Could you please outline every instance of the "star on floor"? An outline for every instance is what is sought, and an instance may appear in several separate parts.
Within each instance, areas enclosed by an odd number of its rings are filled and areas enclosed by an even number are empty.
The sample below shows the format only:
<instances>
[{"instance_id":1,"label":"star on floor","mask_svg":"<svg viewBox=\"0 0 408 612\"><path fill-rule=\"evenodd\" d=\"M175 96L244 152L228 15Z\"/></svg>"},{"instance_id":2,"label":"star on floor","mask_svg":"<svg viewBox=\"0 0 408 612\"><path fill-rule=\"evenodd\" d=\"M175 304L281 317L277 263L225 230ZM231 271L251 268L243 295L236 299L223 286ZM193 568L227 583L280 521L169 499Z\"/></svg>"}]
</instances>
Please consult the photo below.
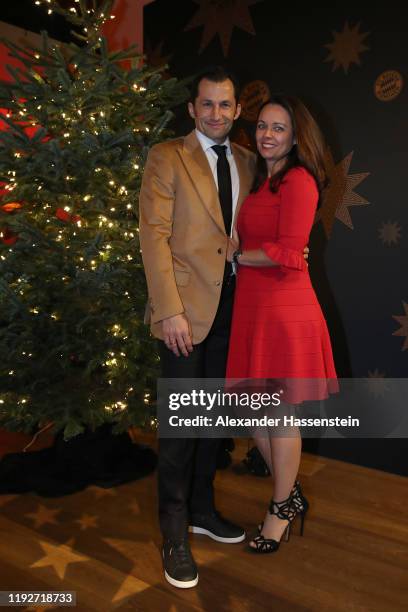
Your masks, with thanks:
<instances>
[{"instance_id":1,"label":"star on floor","mask_svg":"<svg viewBox=\"0 0 408 612\"><path fill-rule=\"evenodd\" d=\"M403 305L405 312L405 316L399 316L393 315L393 317L401 326L401 328L392 333L396 336L406 337L401 350L404 351L408 349L408 304L403 301Z\"/></svg>"},{"instance_id":2,"label":"star on floor","mask_svg":"<svg viewBox=\"0 0 408 612\"><path fill-rule=\"evenodd\" d=\"M76 520L75 522L79 523L81 530L86 530L89 528L97 528L97 524L98 518L96 515L89 515L85 513L83 514L82 514L81 518Z\"/></svg>"},{"instance_id":3,"label":"star on floor","mask_svg":"<svg viewBox=\"0 0 408 612\"><path fill-rule=\"evenodd\" d=\"M90 558L84 555L74 552L72 546L74 542L73 537L64 544L56 545L43 541L38 542L46 554L41 558L30 566L31 568L52 566L61 580L65 577L67 566L71 563L90 561Z\"/></svg>"},{"instance_id":4,"label":"star on floor","mask_svg":"<svg viewBox=\"0 0 408 612\"><path fill-rule=\"evenodd\" d=\"M350 153L342 160L335 165L330 149L328 149L326 155L329 184L327 188L323 191L321 208L317 211L315 222L322 221L327 238L330 238L333 226L336 218L349 228L354 229L349 210L350 207L370 204L366 199L355 192L354 189L371 173L348 174L354 152Z\"/></svg>"},{"instance_id":5,"label":"star on floor","mask_svg":"<svg viewBox=\"0 0 408 612\"><path fill-rule=\"evenodd\" d=\"M108 497L108 496L112 497L117 495L116 489L112 488L106 488L95 486L91 486L87 488L89 491L94 492L97 498Z\"/></svg>"},{"instance_id":6,"label":"star on floor","mask_svg":"<svg viewBox=\"0 0 408 612\"><path fill-rule=\"evenodd\" d=\"M0 507L1 507L5 505L14 499L17 498L17 495L0 495Z\"/></svg>"},{"instance_id":7,"label":"star on floor","mask_svg":"<svg viewBox=\"0 0 408 612\"><path fill-rule=\"evenodd\" d=\"M36 513L29 513L24 516L34 519L34 528L37 529L48 523L51 524L58 524L58 522L55 518L56 515L62 511L59 509L55 509L49 508L39 503Z\"/></svg>"},{"instance_id":8,"label":"star on floor","mask_svg":"<svg viewBox=\"0 0 408 612\"><path fill-rule=\"evenodd\" d=\"M129 508L132 512L132 513L136 515L140 515L140 507L137 501L133 501L129 506Z\"/></svg>"},{"instance_id":9,"label":"star on floor","mask_svg":"<svg viewBox=\"0 0 408 612\"><path fill-rule=\"evenodd\" d=\"M399 226L398 222L394 222L388 221L386 224L385 221L379 229L379 237L383 244L389 246L398 244L401 237L401 232L402 228Z\"/></svg>"},{"instance_id":10,"label":"star on floor","mask_svg":"<svg viewBox=\"0 0 408 612\"><path fill-rule=\"evenodd\" d=\"M368 32L363 33L359 31L360 23L351 28L346 21L342 32L331 31L334 39L333 42L323 45L330 50L328 57L323 61L328 62L333 61L332 72L341 66L346 75L351 64L355 64L360 65L360 61L359 54L370 48L362 43L370 33Z\"/></svg>"},{"instance_id":11,"label":"star on floor","mask_svg":"<svg viewBox=\"0 0 408 612\"><path fill-rule=\"evenodd\" d=\"M50 605L44 606L31 606L24 608L24 612L47 612L51 610L60 609L62 609L58 606L53 606L51 603Z\"/></svg>"},{"instance_id":12,"label":"star on floor","mask_svg":"<svg viewBox=\"0 0 408 612\"><path fill-rule=\"evenodd\" d=\"M232 610L239 610L239 612L250 612L253 607L253 602L249 599L243 599L242 594L236 595L232 593L229 593L228 598L227 609Z\"/></svg>"},{"instance_id":13,"label":"star on floor","mask_svg":"<svg viewBox=\"0 0 408 612\"><path fill-rule=\"evenodd\" d=\"M255 31L249 9L249 7L264 0L194 0L195 4L199 4L199 8L185 28L185 32L204 25L204 29L199 50L199 54L206 48L214 37L218 34L220 39L224 57L228 55L233 29L236 27L254 35Z\"/></svg>"},{"instance_id":14,"label":"star on floor","mask_svg":"<svg viewBox=\"0 0 408 612\"><path fill-rule=\"evenodd\" d=\"M161 560L156 545L151 541L146 547L146 542L141 542L130 540L107 538L102 538L106 543L122 555L133 563L133 567L122 583L112 599L112 603L122 600L150 588L149 582L145 582L137 576L161 575Z\"/></svg>"}]
</instances>

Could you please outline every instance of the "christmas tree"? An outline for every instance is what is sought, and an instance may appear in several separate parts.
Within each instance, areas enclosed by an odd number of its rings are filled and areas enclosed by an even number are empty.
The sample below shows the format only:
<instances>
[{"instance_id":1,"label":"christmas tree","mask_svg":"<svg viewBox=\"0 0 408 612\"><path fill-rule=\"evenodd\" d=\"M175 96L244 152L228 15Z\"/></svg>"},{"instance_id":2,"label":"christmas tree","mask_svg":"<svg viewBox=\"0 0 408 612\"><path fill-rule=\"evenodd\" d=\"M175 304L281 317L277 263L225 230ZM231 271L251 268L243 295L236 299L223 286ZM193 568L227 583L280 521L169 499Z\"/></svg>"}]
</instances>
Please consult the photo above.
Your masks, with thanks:
<instances>
[{"instance_id":1,"label":"christmas tree","mask_svg":"<svg viewBox=\"0 0 408 612\"><path fill-rule=\"evenodd\" d=\"M63 430L65 439L110 421L117 432L150 419L149 406L155 381L158 357L143 321L146 293L138 236L138 194L148 147L170 135L167 126L172 114L169 109L186 99L185 85L175 79L162 79L162 69L150 69L134 47L118 52L110 52L101 28L110 15L112 0L102 3L77 0L66 10L53 0L47 0L46 7L62 14L71 22L76 40L68 45L56 45L42 32L42 48L22 48L5 41L11 54L22 63L21 69L9 67L12 82L0 84L0 106L7 110L0 116L4 129L0 133L0 179L3 193L0 208L0 426L27 432L52 423L55 431ZM124 68L124 60L132 65Z\"/></svg>"}]
</instances>

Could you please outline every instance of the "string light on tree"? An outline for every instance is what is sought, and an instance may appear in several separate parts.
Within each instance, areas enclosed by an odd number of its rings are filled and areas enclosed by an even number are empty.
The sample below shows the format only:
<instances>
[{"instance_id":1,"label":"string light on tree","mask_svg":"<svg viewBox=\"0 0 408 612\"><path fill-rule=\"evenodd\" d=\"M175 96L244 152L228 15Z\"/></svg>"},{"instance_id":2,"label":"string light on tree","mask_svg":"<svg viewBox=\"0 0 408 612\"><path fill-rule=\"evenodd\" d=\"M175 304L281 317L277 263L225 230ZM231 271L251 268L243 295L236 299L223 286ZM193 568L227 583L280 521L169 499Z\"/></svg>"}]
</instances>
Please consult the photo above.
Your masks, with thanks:
<instances>
[{"instance_id":1,"label":"string light on tree","mask_svg":"<svg viewBox=\"0 0 408 612\"><path fill-rule=\"evenodd\" d=\"M107 2L103 11L85 2L74 2L66 10L55 0L36 0L37 10L51 10L66 18L75 28L78 43L62 51L44 36L42 48L31 51L32 71L39 75L33 97L31 81L14 82L0 103L7 110L7 120L17 127L6 136L15 139L11 146L0 148L0 171L7 179L0 208L0 277L7 280L7 287L0 286L0 315L2 322L0 377L10 381L3 398L0 426L13 424L23 415L25 428L35 427L46 418L69 437L83 430L84 424L111 418L137 424L146 420L145 392L155 381L157 362L155 348L142 321L146 297L137 232L137 202L147 147L168 136L166 125L171 117L168 107L182 102L187 92L176 80L165 81L147 63L141 64L136 49L125 50L112 61L101 30L103 23L110 19L112 2ZM116 59L135 59L133 72L125 70ZM8 245L2 217L18 242ZM6 213L1 206L21 201L21 207ZM13 48L13 53L26 57L24 49ZM20 358L17 366L9 356L12 352ZM12 331L17 322L22 326L19 335ZM33 346L41 346L41 352L33 356ZM29 129L24 140L16 135ZM105 82L102 97L100 82Z\"/></svg>"}]
</instances>

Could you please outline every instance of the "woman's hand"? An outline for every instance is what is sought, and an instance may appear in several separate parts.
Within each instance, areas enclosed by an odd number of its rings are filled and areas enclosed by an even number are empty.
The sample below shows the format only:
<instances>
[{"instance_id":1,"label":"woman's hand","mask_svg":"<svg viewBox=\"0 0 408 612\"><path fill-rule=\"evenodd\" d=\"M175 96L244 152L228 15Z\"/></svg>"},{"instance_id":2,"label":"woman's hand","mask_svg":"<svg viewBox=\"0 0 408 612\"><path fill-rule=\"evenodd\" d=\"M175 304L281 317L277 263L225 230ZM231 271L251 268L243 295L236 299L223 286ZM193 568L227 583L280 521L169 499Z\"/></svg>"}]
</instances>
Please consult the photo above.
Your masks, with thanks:
<instances>
[{"instance_id":1,"label":"woman's hand","mask_svg":"<svg viewBox=\"0 0 408 612\"><path fill-rule=\"evenodd\" d=\"M235 251L238 250L239 246L239 236L235 227L233 229L232 236L229 240L227 250L227 256L226 258L228 262L232 262L232 257Z\"/></svg>"}]
</instances>

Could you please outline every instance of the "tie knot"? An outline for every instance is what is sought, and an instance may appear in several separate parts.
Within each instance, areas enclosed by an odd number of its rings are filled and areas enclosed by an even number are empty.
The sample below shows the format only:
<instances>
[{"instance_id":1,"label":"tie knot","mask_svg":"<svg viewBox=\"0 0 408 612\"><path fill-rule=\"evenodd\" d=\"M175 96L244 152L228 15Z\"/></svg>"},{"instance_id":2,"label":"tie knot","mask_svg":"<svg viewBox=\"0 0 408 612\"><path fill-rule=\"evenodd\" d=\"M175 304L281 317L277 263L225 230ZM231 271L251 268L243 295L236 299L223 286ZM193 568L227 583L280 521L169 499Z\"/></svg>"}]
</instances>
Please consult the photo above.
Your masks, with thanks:
<instances>
[{"instance_id":1,"label":"tie knot","mask_svg":"<svg viewBox=\"0 0 408 612\"><path fill-rule=\"evenodd\" d=\"M213 145L211 148L214 150L218 157L226 157L226 153L227 147L226 145Z\"/></svg>"}]
</instances>

